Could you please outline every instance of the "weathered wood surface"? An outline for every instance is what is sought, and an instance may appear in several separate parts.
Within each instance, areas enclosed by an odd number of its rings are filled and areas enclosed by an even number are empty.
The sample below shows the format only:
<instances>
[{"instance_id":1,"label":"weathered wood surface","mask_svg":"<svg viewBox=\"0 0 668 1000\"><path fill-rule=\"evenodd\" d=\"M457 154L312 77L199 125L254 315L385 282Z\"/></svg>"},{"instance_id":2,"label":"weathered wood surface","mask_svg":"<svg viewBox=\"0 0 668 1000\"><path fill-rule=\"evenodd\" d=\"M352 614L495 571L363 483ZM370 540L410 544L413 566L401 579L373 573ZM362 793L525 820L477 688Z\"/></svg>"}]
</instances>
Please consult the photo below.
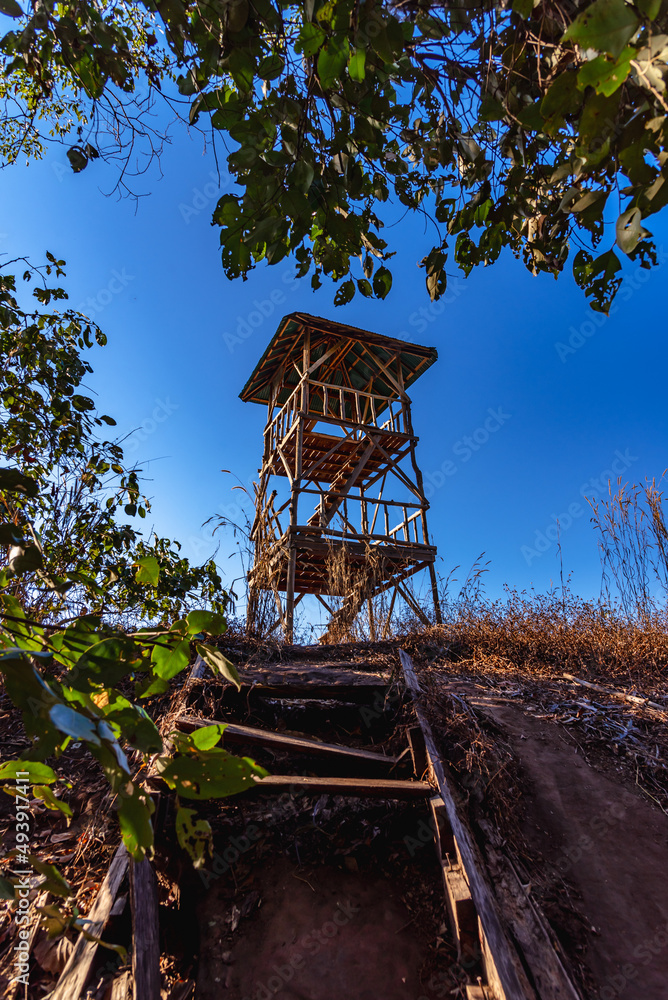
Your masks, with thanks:
<instances>
[{"instance_id":1,"label":"weathered wood surface","mask_svg":"<svg viewBox=\"0 0 668 1000\"><path fill-rule=\"evenodd\" d=\"M225 725L222 744L253 744L280 750L317 756L323 756L391 767L398 763L398 758L363 749L351 748L338 744L325 743L300 735L291 735L263 730L258 728L213 720L183 717L176 720L176 727L187 732L210 725L220 724Z\"/></svg>"},{"instance_id":2,"label":"weathered wood surface","mask_svg":"<svg viewBox=\"0 0 668 1000\"><path fill-rule=\"evenodd\" d=\"M484 866L471 834L461 818L446 778L444 768L436 747L430 725L421 706L421 690L412 661L405 651L400 649L399 654L407 687L413 696L417 718L422 728L432 771L442 797L449 822L460 852L463 866L484 934L488 941L495 968L486 970L492 986L497 976L502 1000L537 1000L536 995L530 985L501 920L497 904L492 891L482 874Z\"/></svg>"},{"instance_id":3,"label":"weathered wood surface","mask_svg":"<svg viewBox=\"0 0 668 1000\"><path fill-rule=\"evenodd\" d=\"M435 778L439 786L451 834L451 844L444 850L450 854L453 848L468 882L483 932L481 944L489 966L493 962L494 972L508 1000L538 996L542 1000L581 1000L580 995L561 960L544 919L531 899L526 893L509 865L498 852L488 850L488 855L501 877L496 880L496 897L481 874L484 864L468 828L458 815L456 805L448 788L445 770L436 750L430 726L421 706L421 689L411 660L403 650L398 650L407 684L414 697L417 715L422 727ZM538 994L528 985L523 969L519 969L517 955L507 937L505 927L509 927L515 940L521 948L526 965L531 971ZM512 979L513 972L525 981L524 992L515 994ZM499 903L503 907L504 925L499 918ZM444 834L439 823L439 830L445 842L448 838L448 831Z\"/></svg>"},{"instance_id":4,"label":"weathered wood surface","mask_svg":"<svg viewBox=\"0 0 668 1000\"><path fill-rule=\"evenodd\" d=\"M390 676L380 671L360 670L355 665L345 666L324 664L313 667L297 664L273 664L249 667L238 666L241 684L260 684L276 686L293 685L305 685L314 686L343 684L341 685L375 686L387 684Z\"/></svg>"},{"instance_id":5,"label":"weathered wood surface","mask_svg":"<svg viewBox=\"0 0 668 1000\"><path fill-rule=\"evenodd\" d=\"M287 791L304 794L323 794L346 795L364 798L379 798L391 800L418 799L427 798L433 794L433 787L426 782L404 781L396 779L372 779L336 777L316 777L296 775L270 775L256 782L254 790L264 793L281 793Z\"/></svg>"},{"instance_id":6,"label":"weathered wood surface","mask_svg":"<svg viewBox=\"0 0 668 1000\"><path fill-rule=\"evenodd\" d=\"M133 991L134 1000L161 1000L160 956L157 881L152 867L147 858L142 861L131 863L130 874L133 939L132 961Z\"/></svg>"},{"instance_id":7,"label":"weathered wood surface","mask_svg":"<svg viewBox=\"0 0 668 1000\"><path fill-rule=\"evenodd\" d=\"M578 678L569 673L563 673L562 677L576 684L595 691L606 694L611 697L619 700L623 700L646 709L653 712L659 712L663 715L668 714L668 706L663 706L648 699L607 688L605 686Z\"/></svg>"},{"instance_id":8,"label":"weathered wood surface","mask_svg":"<svg viewBox=\"0 0 668 1000\"><path fill-rule=\"evenodd\" d=\"M78 1000L83 993L90 974L98 945L93 941L89 941L80 935L62 972L55 989L48 1000ZM128 869L128 856L124 846L120 844L113 858L108 872L88 915L86 929L92 934L100 937L113 906L116 896Z\"/></svg>"},{"instance_id":9,"label":"weathered wood surface","mask_svg":"<svg viewBox=\"0 0 668 1000\"><path fill-rule=\"evenodd\" d=\"M465 874L457 854L456 847L442 797L438 796L431 799L430 804L434 823L436 844L441 866L449 917L457 946L458 959L469 962L482 954L478 929L478 917Z\"/></svg>"},{"instance_id":10,"label":"weathered wood surface","mask_svg":"<svg viewBox=\"0 0 668 1000\"><path fill-rule=\"evenodd\" d=\"M237 665L240 675L247 670L252 673L266 671L300 671L319 676L321 672L332 671L341 671L343 675L358 674L370 674L386 678L388 674L387 669L382 669L379 664L369 660L359 659L350 660L340 659L324 659L320 662L309 657L307 662L299 662L299 657L293 656L290 660L262 663L250 663L246 666L242 663ZM326 646L319 646L317 652L321 655Z\"/></svg>"}]
</instances>

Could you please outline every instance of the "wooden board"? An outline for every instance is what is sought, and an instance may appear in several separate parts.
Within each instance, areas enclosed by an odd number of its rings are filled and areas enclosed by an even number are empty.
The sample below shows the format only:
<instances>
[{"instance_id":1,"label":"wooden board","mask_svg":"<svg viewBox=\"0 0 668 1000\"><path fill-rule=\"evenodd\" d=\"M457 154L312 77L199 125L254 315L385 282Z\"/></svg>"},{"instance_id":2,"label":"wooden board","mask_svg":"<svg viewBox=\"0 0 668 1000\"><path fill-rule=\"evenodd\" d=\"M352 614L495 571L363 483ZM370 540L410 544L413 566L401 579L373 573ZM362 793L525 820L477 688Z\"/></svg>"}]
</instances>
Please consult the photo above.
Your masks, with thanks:
<instances>
[{"instance_id":1,"label":"wooden board","mask_svg":"<svg viewBox=\"0 0 668 1000\"><path fill-rule=\"evenodd\" d=\"M486 970L489 983L499 994L498 1000L537 1000L536 995L529 983L516 953L510 942L499 913L498 905L491 889L482 874L484 866L472 836L459 814L451 791L447 782L444 769L434 741L430 725L421 707L421 689L410 657L400 648L399 655L407 686L413 697L417 717L422 729L433 775L441 794L452 831L456 839L473 900L493 959Z\"/></svg>"},{"instance_id":2,"label":"wooden board","mask_svg":"<svg viewBox=\"0 0 668 1000\"><path fill-rule=\"evenodd\" d=\"M371 779L328 777L308 777L297 775L271 775L256 782L254 791L265 793L282 793L288 790L294 794L322 794L345 795L364 798L374 798L406 800L427 798L433 794L433 787L425 782L385 779Z\"/></svg>"},{"instance_id":3,"label":"wooden board","mask_svg":"<svg viewBox=\"0 0 668 1000\"><path fill-rule=\"evenodd\" d=\"M447 854L460 866L469 886L480 924L480 942L490 986L506 1000L540 996L540 1000L581 1000L579 993L563 964L551 938L545 921L531 899L527 896L509 864L502 866L502 878L498 879L496 897L482 874L485 867L471 834L459 815L447 782L444 767L437 753L429 723L421 707L421 690L412 662L403 650L398 650L407 684L413 696L417 715L423 731L432 771L440 789L446 821L434 810L443 858ZM516 950L511 946L505 927L510 929L513 940L521 947L523 967L530 969L537 992L530 988ZM488 857L500 866L503 858L488 848ZM503 907L504 923L501 923L499 904ZM516 992L518 980L525 992Z\"/></svg>"},{"instance_id":4,"label":"wooden board","mask_svg":"<svg viewBox=\"0 0 668 1000\"><path fill-rule=\"evenodd\" d=\"M260 666L238 667L240 678L243 684L258 684L274 686L296 685L300 686L345 685L354 685L371 687L387 685L390 676L379 671L359 670L353 665L346 667L324 665L313 668L305 665L293 664L273 664Z\"/></svg>"},{"instance_id":5,"label":"wooden board","mask_svg":"<svg viewBox=\"0 0 668 1000\"><path fill-rule=\"evenodd\" d=\"M161 1000L160 956L157 883L153 869L147 858L142 861L131 863L130 872L133 943L132 958L133 992L134 1000Z\"/></svg>"},{"instance_id":6,"label":"wooden board","mask_svg":"<svg viewBox=\"0 0 668 1000\"><path fill-rule=\"evenodd\" d=\"M253 744L294 753L300 753L315 756L326 756L331 758L391 767L397 763L399 758L389 756L366 750L346 747L341 745L321 742L302 736L282 734L242 725L198 718L179 718L176 722L177 727L186 732L209 725L222 724L226 727L223 736L222 744Z\"/></svg>"},{"instance_id":7,"label":"wooden board","mask_svg":"<svg viewBox=\"0 0 668 1000\"><path fill-rule=\"evenodd\" d=\"M91 973L96 951L98 947L96 942L87 940L80 935L61 974L55 989L48 1000L78 1000L84 992L86 984ZM87 924L87 930L97 936L101 935L124 877L128 869L128 857L125 847L121 844L114 855L109 869L87 918L91 923Z\"/></svg>"}]
</instances>

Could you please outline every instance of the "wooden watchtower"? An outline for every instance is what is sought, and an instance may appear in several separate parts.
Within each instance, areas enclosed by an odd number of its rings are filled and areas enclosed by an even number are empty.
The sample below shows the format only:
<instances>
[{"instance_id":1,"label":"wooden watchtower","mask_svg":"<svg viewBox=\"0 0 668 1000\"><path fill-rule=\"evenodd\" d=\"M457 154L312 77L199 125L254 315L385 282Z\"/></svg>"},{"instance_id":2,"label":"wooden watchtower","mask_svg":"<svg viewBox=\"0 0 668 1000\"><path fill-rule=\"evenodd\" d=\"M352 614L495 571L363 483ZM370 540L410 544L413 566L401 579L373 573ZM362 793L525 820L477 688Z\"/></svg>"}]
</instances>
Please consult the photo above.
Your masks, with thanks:
<instances>
[{"instance_id":1,"label":"wooden watchtower","mask_svg":"<svg viewBox=\"0 0 668 1000\"><path fill-rule=\"evenodd\" d=\"M292 639L294 608L306 594L315 595L330 614L330 626L351 624L363 603L386 591L393 591L385 630L389 624L397 593L402 596L422 619L427 619L403 583L416 572L428 569L437 622L440 616L435 569L436 548L430 543L427 527L427 502L415 453L418 440L413 431L408 387L437 359L437 351L302 313L285 315L239 398L268 405L262 464L256 489L256 513L251 532L255 560L250 576L251 605L259 590L273 590L278 614L274 627L281 623L288 641ZM344 598L336 612L326 598Z\"/></svg>"}]
</instances>

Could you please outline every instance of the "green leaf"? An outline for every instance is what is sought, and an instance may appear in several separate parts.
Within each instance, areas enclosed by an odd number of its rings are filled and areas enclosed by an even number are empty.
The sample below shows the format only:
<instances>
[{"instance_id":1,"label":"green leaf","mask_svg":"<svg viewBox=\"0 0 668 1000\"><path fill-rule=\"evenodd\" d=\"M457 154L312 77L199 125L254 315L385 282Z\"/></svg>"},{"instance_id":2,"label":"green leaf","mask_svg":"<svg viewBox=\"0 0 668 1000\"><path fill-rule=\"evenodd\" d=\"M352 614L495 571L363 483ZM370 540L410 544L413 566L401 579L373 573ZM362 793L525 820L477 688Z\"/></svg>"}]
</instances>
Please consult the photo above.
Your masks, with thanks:
<instances>
[{"instance_id":1,"label":"green leaf","mask_svg":"<svg viewBox=\"0 0 668 1000\"><path fill-rule=\"evenodd\" d=\"M0 877L0 899L11 900L15 900L15 887L13 883L4 877Z\"/></svg>"},{"instance_id":2,"label":"green leaf","mask_svg":"<svg viewBox=\"0 0 668 1000\"><path fill-rule=\"evenodd\" d=\"M75 173L81 172L87 166L89 161L87 156L82 148L78 146L74 146L67 150L67 157Z\"/></svg>"},{"instance_id":3,"label":"green leaf","mask_svg":"<svg viewBox=\"0 0 668 1000\"><path fill-rule=\"evenodd\" d=\"M58 780L56 775L52 768L45 764L39 762L22 760L8 761L0 766L0 780L16 779L18 772L23 772L22 780L26 780L33 784L37 783L42 785L56 782ZM29 775L26 777L25 772Z\"/></svg>"},{"instance_id":4,"label":"green leaf","mask_svg":"<svg viewBox=\"0 0 668 1000\"><path fill-rule=\"evenodd\" d=\"M15 0L0 0L0 13L13 18L17 18L23 16L23 10Z\"/></svg>"},{"instance_id":5,"label":"green leaf","mask_svg":"<svg viewBox=\"0 0 668 1000\"><path fill-rule=\"evenodd\" d=\"M23 474L19 469L2 467L0 470L0 492L17 493L33 498L37 496L39 492L37 482L32 478Z\"/></svg>"},{"instance_id":6,"label":"green leaf","mask_svg":"<svg viewBox=\"0 0 668 1000\"><path fill-rule=\"evenodd\" d=\"M129 780L120 788L116 805L123 842L128 852L134 860L141 861L153 847L153 831L151 819L155 806L149 794Z\"/></svg>"},{"instance_id":7,"label":"green leaf","mask_svg":"<svg viewBox=\"0 0 668 1000\"><path fill-rule=\"evenodd\" d=\"M662 0L635 0L635 5L648 19L653 21L657 18L661 8L661 4Z\"/></svg>"},{"instance_id":8,"label":"green leaf","mask_svg":"<svg viewBox=\"0 0 668 1000\"><path fill-rule=\"evenodd\" d=\"M325 41L326 35L322 28L312 22L308 22L300 26L299 35L295 43L295 51L307 57L312 57L317 53Z\"/></svg>"},{"instance_id":9,"label":"green leaf","mask_svg":"<svg viewBox=\"0 0 668 1000\"><path fill-rule=\"evenodd\" d=\"M33 572L43 567L43 559L42 554L36 545L31 544L25 546L19 545L15 545L10 548L8 556L8 567L13 574L20 575L24 573Z\"/></svg>"},{"instance_id":10,"label":"green leaf","mask_svg":"<svg viewBox=\"0 0 668 1000\"><path fill-rule=\"evenodd\" d=\"M43 801L49 810L62 812L66 817L71 818L73 814L69 805L55 796L54 792L47 785L36 785L31 789L34 797Z\"/></svg>"},{"instance_id":11,"label":"green leaf","mask_svg":"<svg viewBox=\"0 0 668 1000\"><path fill-rule=\"evenodd\" d=\"M349 49L347 38L331 37L320 51L318 57L317 66L320 83L323 90L329 90L339 81L347 62Z\"/></svg>"},{"instance_id":12,"label":"green leaf","mask_svg":"<svg viewBox=\"0 0 668 1000\"><path fill-rule=\"evenodd\" d=\"M36 855L30 854L26 856L29 863L39 874L45 877L46 881L42 884L41 888L54 894L68 898L72 898L74 894L69 884L54 865L43 862ZM16 850L9 852L9 856L15 856Z\"/></svg>"},{"instance_id":13,"label":"green leaf","mask_svg":"<svg viewBox=\"0 0 668 1000\"><path fill-rule=\"evenodd\" d=\"M125 637L112 637L88 646L66 678L68 683L81 690L90 690L91 686L101 683L112 685L131 672L141 666L140 649L136 643Z\"/></svg>"},{"instance_id":14,"label":"green leaf","mask_svg":"<svg viewBox=\"0 0 668 1000\"><path fill-rule=\"evenodd\" d=\"M581 99L577 93L577 75L570 71L564 71L552 82L540 104L540 113L546 122L546 130L550 133L559 127L565 115L578 109Z\"/></svg>"},{"instance_id":15,"label":"green leaf","mask_svg":"<svg viewBox=\"0 0 668 1000\"><path fill-rule=\"evenodd\" d=\"M513 0L512 6L512 10L525 20L531 15L534 5L533 0Z\"/></svg>"},{"instance_id":16,"label":"green leaf","mask_svg":"<svg viewBox=\"0 0 668 1000\"><path fill-rule=\"evenodd\" d=\"M190 739L194 746L200 751L206 751L211 749L218 743L227 727L226 724L218 723L199 728L193 731L190 735Z\"/></svg>"},{"instance_id":17,"label":"green leaf","mask_svg":"<svg viewBox=\"0 0 668 1000\"><path fill-rule=\"evenodd\" d=\"M365 49L357 49L351 52L348 62L348 71L351 78L356 82L360 83L364 81L365 77L365 71L366 53Z\"/></svg>"},{"instance_id":18,"label":"green leaf","mask_svg":"<svg viewBox=\"0 0 668 1000\"><path fill-rule=\"evenodd\" d=\"M167 648L162 645L154 645L151 657L154 674L166 681L170 680L186 667L190 659L190 647L188 639L183 639Z\"/></svg>"},{"instance_id":19,"label":"green leaf","mask_svg":"<svg viewBox=\"0 0 668 1000\"><path fill-rule=\"evenodd\" d=\"M208 821L197 817L196 811L179 805L175 819L175 827L179 844L191 857L195 868L203 867L205 852L211 854L212 844L212 830Z\"/></svg>"},{"instance_id":20,"label":"green leaf","mask_svg":"<svg viewBox=\"0 0 668 1000\"><path fill-rule=\"evenodd\" d=\"M285 60L278 53L273 53L260 61L258 68L258 76L262 79L269 81L278 78L281 74L285 65Z\"/></svg>"},{"instance_id":21,"label":"green leaf","mask_svg":"<svg viewBox=\"0 0 668 1000\"><path fill-rule=\"evenodd\" d=\"M371 284L366 278L357 280L357 286L360 293L365 297L373 297L373 290Z\"/></svg>"},{"instance_id":22,"label":"green leaf","mask_svg":"<svg viewBox=\"0 0 668 1000\"><path fill-rule=\"evenodd\" d=\"M24 540L23 532L14 524L9 522L0 524L0 545L7 546L21 545Z\"/></svg>"},{"instance_id":23,"label":"green leaf","mask_svg":"<svg viewBox=\"0 0 668 1000\"><path fill-rule=\"evenodd\" d=\"M101 742L95 724L92 720L64 704L57 704L52 706L49 712L49 718L53 725L61 732L72 737L78 741L85 741L98 746Z\"/></svg>"},{"instance_id":24,"label":"green leaf","mask_svg":"<svg viewBox=\"0 0 668 1000\"><path fill-rule=\"evenodd\" d=\"M228 61L229 70L238 89L243 92L248 92L252 88L255 70L255 62L250 53L240 48L235 47L230 54Z\"/></svg>"},{"instance_id":25,"label":"green leaf","mask_svg":"<svg viewBox=\"0 0 668 1000\"><path fill-rule=\"evenodd\" d=\"M290 174L290 180L297 190L303 194L307 194L311 187L314 176L314 169L312 165L305 160L301 159L293 167Z\"/></svg>"},{"instance_id":26,"label":"green leaf","mask_svg":"<svg viewBox=\"0 0 668 1000\"><path fill-rule=\"evenodd\" d=\"M197 651L210 668L214 674L217 674L232 682L239 690L241 685L236 667L216 647L199 643L196 647Z\"/></svg>"},{"instance_id":27,"label":"green leaf","mask_svg":"<svg viewBox=\"0 0 668 1000\"><path fill-rule=\"evenodd\" d=\"M339 286L334 297L334 304L337 306L345 304L351 301L355 294L355 284L352 279L348 279Z\"/></svg>"},{"instance_id":28,"label":"green leaf","mask_svg":"<svg viewBox=\"0 0 668 1000\"><path fill-rule=\"evenodd\" d=\"M616 223L616 243L623 252L628 255L634 250L642 235L642 215L640 209L636 207L632 207L620 215Z\"/></svg>"},{"instance_id":29,"label":"green leaf","mask_svg":"<svg viewBox=\"0 0 668 1000\"><path fill-rule=\"evenodd\" d=\"M201 632L206 632L215 636L220 635L224 632L226 627L225 618L220 614L204 610L196 610L189 613L186 618L188 633L192 635Z\"/></svg>"},{"instance_id":30,"label":"green leaf","mask_svg":"<svg viewBox=\"0 0 668 1000\"><path fill-rule=\"evenodd\" d=\"M571 24L563 36L563 41L571 40L586 48L593 48L601 52L608 52L617 59L637 29L640 23L631 6L623 0L594 0Z\"/></svg>"},{"instance_id":31,"label":"green leaf","mask_svg":"<svg viewBox=\"0 0 668 1000\"><path fill-rule=\"evenodd\" d=\"M160 575L160 569L159 564L156 558L152 556L145 556L137 560L136 564L138 568L134 577L138 583L146 583L151 585L157 587Z\"/></svg>"},{"instance_id":32,"label":"green leaf","mask_svg":"<svg viewBox=\"0 0 668 1000\"><path fill-rule=\"evenodd\" d=\"M609 96L615 92L624 82L628 76L631 68L631 61L637 55L633 48L627 46L616 61L607 55L601 55L585 63L579 71L577 76L579 89L584 89L588 86L593 86L597 93Z\"/></svg>"},{"instance_id":33,"label":"green leaf","mask_svg":"<svg viewBox=\"0 0 668 1000\"><path fill-rule=\"evenodd\" d=\"M229 754L221 749L216 749L200 756L178 755L172 758L166 757L158 758L155 763L156 770L170 788L174 789L180 797L191 799L220 798L246 791L255 786L255 779L265 777L268 773L248 758L240 758Z\"/></svg>"},{"instance_id":34,"label":"green leaf","mask_svg":"<svg viewBox=\"0 0 668 1000\"><path fill-rule=\"evenodd\" d=\"M373 289L376 296L381 299L384 299L390 291L392 284L392 274L386 267L382 266L376 272L373 278Z\"/></svg>"}]
</instances>

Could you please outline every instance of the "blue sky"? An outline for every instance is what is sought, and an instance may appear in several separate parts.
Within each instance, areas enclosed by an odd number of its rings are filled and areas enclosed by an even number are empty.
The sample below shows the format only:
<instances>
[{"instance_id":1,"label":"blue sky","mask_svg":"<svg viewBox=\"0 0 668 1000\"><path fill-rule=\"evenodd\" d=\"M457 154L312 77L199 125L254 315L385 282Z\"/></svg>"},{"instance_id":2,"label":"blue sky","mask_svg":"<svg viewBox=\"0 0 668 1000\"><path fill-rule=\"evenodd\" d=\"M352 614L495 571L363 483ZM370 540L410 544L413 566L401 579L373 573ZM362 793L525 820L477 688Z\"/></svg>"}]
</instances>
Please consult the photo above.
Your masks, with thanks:
<instances>
[{"instance_id":1,"label":"blue sky","mask_svg":"<svg viewBox=\"0 0 668 1000\"><path fill-rule=\"evenodd\" d=\"M160 533L181 539L186 554L200 562L216 545L201 524L214 513L242 514L230 470L245 484L257 473L266 409L239 401L237 396L284 313L301 310L437 347L440 360L413 386L414 425L420 437L419 456L431 499L430 528L440 552L439 572L444 576L458 563L465 572L481 551L491 561L487 593L500 596L504 585L544 590L560 578L553 524L560 517L564 572L572 572L574 589L586 597L599 594L600 574L596 541L583 493L604 495L609 477L638 482L663 474L667 461L665 294L666 264L647 273L628 265L632 281L618 297L615 314L606 319L592 313L568 272L557 282L545 276L534 278L511 255L465 279L454 272L444 301L431 306L417 262L429 248L432 234L420 220L406 218L389 232L402 248L393 261L394 287L385 302L360 299L335 309L331 285L312 293L308 280L294 281L290 261L258 269L246 282L226 280L220 261L217 230L209 222L219 191L213 158L197 141L178 131L162 158L162 175L144 177L139 189L151 193L137 203L103 196L114 183L110 169L98 163L73 176L63 153L53 151L45 161L3 170L0 252L40 260L47 249L67 260L71 303L92 315L108 335L109 345L92 353L95 374L90 381L101 410L116 417L121 433L140 428L126 450L131 459L145 462L153 504L151 525ZM223 534L218 559L227 580L239 573L233 536ZM668 248L666 221L650 220L658 247Z\"/></svg>"}]
</instances>

